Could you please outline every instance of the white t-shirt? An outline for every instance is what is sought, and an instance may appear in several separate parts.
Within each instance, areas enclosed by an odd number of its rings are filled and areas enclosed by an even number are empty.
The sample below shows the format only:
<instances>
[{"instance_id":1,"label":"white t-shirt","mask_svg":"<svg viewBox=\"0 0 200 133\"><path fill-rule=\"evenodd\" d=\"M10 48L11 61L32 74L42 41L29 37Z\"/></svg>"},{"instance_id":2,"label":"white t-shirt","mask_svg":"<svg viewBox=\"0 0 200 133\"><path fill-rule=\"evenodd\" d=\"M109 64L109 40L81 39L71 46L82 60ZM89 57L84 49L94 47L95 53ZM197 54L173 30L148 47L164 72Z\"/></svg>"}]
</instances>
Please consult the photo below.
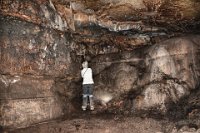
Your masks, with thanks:
<instances>
[{"instance_id":1,"label":"white t-shirt","mask_svg":"<svg viewBox=\"0 0 200 133\"><path fill-rule=\"evenodd\" d=\"M83 79L83 83L81 84L94 84L94 83L92 75L92 69L90 68L83 68L81 71L81 75Z\"/></svg>"}]
</instances>

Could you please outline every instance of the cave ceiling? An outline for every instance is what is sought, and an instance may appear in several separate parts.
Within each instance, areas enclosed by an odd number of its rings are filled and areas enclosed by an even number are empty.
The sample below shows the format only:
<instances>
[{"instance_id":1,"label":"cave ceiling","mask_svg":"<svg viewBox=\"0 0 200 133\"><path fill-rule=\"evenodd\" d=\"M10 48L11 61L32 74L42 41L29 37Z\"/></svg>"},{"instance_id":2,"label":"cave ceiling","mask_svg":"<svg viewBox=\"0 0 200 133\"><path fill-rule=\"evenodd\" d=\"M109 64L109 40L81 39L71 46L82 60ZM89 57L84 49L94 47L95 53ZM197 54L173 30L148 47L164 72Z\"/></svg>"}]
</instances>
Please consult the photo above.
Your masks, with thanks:
<instances>
[{"instance_id":1,"label":"cave ceiling","mask_svg":"<svg viewBox=\"0 0 200 133\"><path fill-rule=\"evenodd\" d=\"M1 15L6 16L10 16L51 28L55 29L62 32L68 32L72 33L73 39L77 44L107 45L127 50L131 50L139 46L150 45L175 36L179 36L185 34L198 34L200 29L200 0L49 0L32 0L28 1L24 0L23 1L17 0L16 1L10 0L1 1Z\"/></svg>"}]
</instances>

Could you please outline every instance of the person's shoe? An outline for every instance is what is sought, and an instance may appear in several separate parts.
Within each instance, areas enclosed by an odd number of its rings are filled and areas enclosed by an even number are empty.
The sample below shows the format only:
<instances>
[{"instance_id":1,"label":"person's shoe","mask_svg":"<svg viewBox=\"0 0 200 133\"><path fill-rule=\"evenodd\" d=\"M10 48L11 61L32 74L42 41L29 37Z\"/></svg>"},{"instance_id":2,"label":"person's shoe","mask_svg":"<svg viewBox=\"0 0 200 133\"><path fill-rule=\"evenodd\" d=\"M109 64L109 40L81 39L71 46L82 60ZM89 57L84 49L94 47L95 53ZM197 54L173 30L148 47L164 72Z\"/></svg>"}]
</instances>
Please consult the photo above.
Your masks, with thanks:
<instances>
[{"instance_id":1,"label":"person's shoe","mask_svg":"<svg viewBox=\"0 0 200 133\"><path fill-rule=\"evenodd\" d=\"M91 105L90 110L94 110L94 106L92 106Z\"/></svg>"},{"instance_id":2,"label":"person's shoe","mask_svg":"<svg viewBox=\"0 0 200 133\"><path fill-rule=\"evenodd\" d=\"M82 110L85 111L86 109L86 107L82 106Z\"/></svg>"}]
</instances>

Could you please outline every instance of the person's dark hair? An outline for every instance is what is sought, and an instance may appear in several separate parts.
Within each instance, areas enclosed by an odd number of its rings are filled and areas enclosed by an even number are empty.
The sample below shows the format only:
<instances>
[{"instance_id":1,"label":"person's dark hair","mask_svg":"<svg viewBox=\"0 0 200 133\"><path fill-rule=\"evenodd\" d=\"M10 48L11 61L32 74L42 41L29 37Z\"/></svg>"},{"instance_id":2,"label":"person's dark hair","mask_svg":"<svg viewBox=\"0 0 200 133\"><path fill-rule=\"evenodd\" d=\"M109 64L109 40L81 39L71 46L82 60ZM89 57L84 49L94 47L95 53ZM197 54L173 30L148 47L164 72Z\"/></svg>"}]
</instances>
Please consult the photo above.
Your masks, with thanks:
<instances>
[{"instance_id":1,"label":"person's dark hair","mask_svg":"<svg viewBox=\"0 0 200 133\"><path fill-rule=\"evenodd\" d=\"M83 69L84 68L87 68L88 66L88 61L84 61L82 64Z\"/></svg>"}]
</instances>

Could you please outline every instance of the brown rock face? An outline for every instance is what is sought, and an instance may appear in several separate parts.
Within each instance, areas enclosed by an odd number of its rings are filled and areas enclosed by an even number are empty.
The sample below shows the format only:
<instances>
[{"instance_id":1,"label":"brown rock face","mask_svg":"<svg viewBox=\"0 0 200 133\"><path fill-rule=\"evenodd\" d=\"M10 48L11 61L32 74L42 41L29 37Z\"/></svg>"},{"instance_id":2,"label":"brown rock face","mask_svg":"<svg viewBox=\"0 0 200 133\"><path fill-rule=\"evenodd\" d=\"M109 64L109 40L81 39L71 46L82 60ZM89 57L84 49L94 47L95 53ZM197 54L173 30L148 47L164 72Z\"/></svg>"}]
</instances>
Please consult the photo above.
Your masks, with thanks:
<instances>
[{"instance_id":1,"label":"brown rock face","mask_svg":"<svg viewBox=\"0 0 200 133\"><path fill-rule=\"evenodd\" d=\"M136 106L139 105L138 108L147 108L155 106L160 106L162 111L167 111L165 104L170 102L170 101L175 103L183 97L188 95L194 88L198 87L199 83L199 57L198 59L199 53L198 49L199 45L198 36L195 37L187 38L177 38L165 41L160 44L154 46L148 50L148 55L149 59L146 59L148 67L147 74L143 74L147 81L142 81L141 83L145 83L144 89L142 93L143 98L138 101L136 99Z\"/></svg>"},{"instance_id":2,"label":"brown rock face","mask_svg":"<svg viewBox=\"0 0 200 133\"><path fill-rule=\"evenodd\" d=\"M198 48L199 36L191 36L189 37L176 38L165 41L161 44L157 44L146 49L138 49L131 52L118 54L110 56L109 55L101 56L96 59L93 59L98 61L94 66L96 74L95 79L97 85L95 90L97 94L102 95L101 92L103 92L111 95L112 98L118 101L125 95L129 95L130 100L136 93L138 96L134 98L132 107L136 110L146 110L156 108L156 110L159 110L164 113L168 110L167 104L171 102L176 103L182 98L189 95L189 93L199 85L199 57L198 59L199 53ZM104 98L99 97L101 101Z\"/></svg>"},{"instance_id":3,"label":"brown rock face","mask_svg":"<svg viewBox=\"0 0 200 133\"><path fill-rule=\"evenodd\" d=\"M1 63L0 68L2 74L21 74L42 75L46 75L46 76L50 75L54 77L58 77L58 76L67 74L71 62L70 51L70 44L69 46L70 40L66 37L70 36L57 31L49 29L45 29L37 25L30 23L24 22L20 20L16 20L10 17L5 17L1 16L1 56Z\"/></svg>"},{"instance_id":4,"label":"brown rock face","mask_svg":"<svg viewBox=\"0 0 200 133\"><path fill-rule=\"evenodd\" d=\"M70 78L74 70L71 70L72 60L70 56L71 49L70 48L70 39L69 35L50 29L43 28L37 25L27 22L16 19L6 16L1 16L0 38L1 60L0 66L1 76L0 80L1 88L0 86L1 112L1 121L0 119L1 126L14 128L25 127L31 124L40 122L59 117L64 114L63 105L64 105L58 95L54 90L55 86L55 80L58 76L62 78L65 77ZM72 76L76 78L76 74Z\"/></svg>"},{"instance_id":5,"label":"brown rock face","mask_svg":"<svg viewBox=\"0 0 200 133\"><path fill-rule=\"evenodd\" d=\"M0 116L0 126L8 128L18 128L23 127L57 118L66 115L79 112L81 105L81 87L80 68L83 58L87 59L94 73L95 89L94 88L95 104L96 113L106 110L114 113L118 112L127 113L146 111L147 112L156 111L162 114L168 114L173 105L179 105L184 98L187 105L183 114L187 114L189 118L194 118L199 106L197 94L192 94L199 86L199 70L200 66L199 61L199 46L200 38L199 34L200 24L200 2L197 0L98 0L86 0L82 1L78 0L31 0L27 1L15 0L1 0L0 3Z\"/></svg>"},{"instance_id":6,"label":"brown rock face","mask_svg":"<svg viewBox=\"0 0 200 133\"><path fill-rule=\"evenodd\" d=\"M3 76L2 74L1 79L1 85L4 86L1 90L1 116L2 114L1 124L2 126L16 128L29 126L31 124L40 122L59 117L63 114L63 110L62 103L58 98L58 96L53 93L52 88L54 84L54 80L50 79L45 79L41 77L30 76L26 77L20 76Z\"/></svg>"}]
</instances>

